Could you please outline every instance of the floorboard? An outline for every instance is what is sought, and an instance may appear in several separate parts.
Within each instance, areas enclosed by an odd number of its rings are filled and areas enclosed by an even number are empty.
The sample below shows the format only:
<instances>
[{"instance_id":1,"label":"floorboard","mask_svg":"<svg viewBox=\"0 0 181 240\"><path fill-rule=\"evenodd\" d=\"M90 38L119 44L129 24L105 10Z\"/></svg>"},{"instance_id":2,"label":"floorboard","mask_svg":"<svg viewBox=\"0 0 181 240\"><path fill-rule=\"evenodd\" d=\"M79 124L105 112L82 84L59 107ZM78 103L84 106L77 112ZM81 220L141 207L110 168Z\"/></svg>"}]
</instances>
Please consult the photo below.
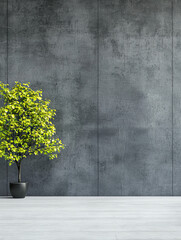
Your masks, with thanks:
<instances>
[{"instance_id":1,"label":"floorboard","mask_svg":"<svg viewBox=\"0 0 181 240\"><path fill-rule=\"evenodd\" d=\"M0 240L76 240L152 240L181 240L181 197L27 197L24 199L15 199L3 197L0 200Z\"/></svg>"}]
</instances>

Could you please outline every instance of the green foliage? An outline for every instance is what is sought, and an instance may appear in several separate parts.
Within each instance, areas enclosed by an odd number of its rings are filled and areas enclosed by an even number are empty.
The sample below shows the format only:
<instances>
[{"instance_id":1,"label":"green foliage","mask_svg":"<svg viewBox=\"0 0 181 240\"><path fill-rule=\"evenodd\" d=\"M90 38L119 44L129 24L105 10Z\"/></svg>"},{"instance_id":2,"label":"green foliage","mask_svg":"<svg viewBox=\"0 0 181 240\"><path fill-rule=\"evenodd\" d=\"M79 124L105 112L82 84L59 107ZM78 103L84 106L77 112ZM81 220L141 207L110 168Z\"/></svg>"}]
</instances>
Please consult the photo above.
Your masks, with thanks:
<instances>
[{"instance_id":1,"label":"green foliage","mask_svg":"<svg viewBox=\"0 0 181 240\"><path fill-rule=\"evenodd\" d=\"M34 155L43 154L48 155L50 159L57 158L57 153L64 149L64 145L59 138L54 138L53 136L56 132L55 126L52 122L56 114L55 111L57 110L49 108L50 100L42 100L42 90L34 91L29 87L29 83L27 84L22 84L16 81L14 86L11 90L8 84L4 84L0 81L0 94L4 100L4 106L0 108L0 157L4 157L8 161L10 166L13 162L21 162L22 159L34 154Z\"/></svg>"}]
</instances>

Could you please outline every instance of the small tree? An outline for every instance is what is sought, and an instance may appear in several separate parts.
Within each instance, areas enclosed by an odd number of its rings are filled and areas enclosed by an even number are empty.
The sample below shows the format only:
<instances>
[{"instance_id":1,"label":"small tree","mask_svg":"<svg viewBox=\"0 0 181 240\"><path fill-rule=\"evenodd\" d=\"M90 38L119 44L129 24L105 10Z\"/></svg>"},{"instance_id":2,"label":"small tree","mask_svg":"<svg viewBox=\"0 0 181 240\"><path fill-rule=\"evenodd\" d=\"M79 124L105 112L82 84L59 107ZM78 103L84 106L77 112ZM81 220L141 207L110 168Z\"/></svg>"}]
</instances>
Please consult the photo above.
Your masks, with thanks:
<instances>
[{"instance_id":1,"label":"small tree","mask_svg":"<svg viewBox=\"0 0 181 240\"><path fill-rule=\"evenodd\" d=\"M18 170L18 182L21 182L21 164L23 159L31 155L35 155L42 154L48 155L50 159L56 158L58 153L64 148L64 146L59 138L52 138L56 131L54 124L53 125L52 120L56 114L54 109L49 108L50 100L42 100L42 90L36 91L32 90L29 86L29 84L22 84L16 81L14 86L11 90L8 84L4 84L0 81L0 94L4 100L4 106L0 108L0 157L4 157L8 161L10 166L15 162L17 166Z\"/></svg>"}]
</instances>

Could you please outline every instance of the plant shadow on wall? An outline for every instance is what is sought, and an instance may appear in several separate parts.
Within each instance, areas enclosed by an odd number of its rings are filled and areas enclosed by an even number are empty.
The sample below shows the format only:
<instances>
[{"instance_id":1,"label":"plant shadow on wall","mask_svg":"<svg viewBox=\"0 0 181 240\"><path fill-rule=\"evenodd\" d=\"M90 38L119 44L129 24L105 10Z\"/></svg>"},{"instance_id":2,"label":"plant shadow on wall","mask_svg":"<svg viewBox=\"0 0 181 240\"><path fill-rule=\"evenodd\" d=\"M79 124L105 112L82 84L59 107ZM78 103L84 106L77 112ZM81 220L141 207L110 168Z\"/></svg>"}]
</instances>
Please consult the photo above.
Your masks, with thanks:
<instances>
[{"instance_id":1,"label":"plant shadow on wall","mask_svg":"<svg viewBox=\"0 0 181 240\"><path fill-rule=\"evenodd\" d=\"M28 156L41 154L48 155L49 159L53 159L57 157L57 153L64 149L64 145L59 138L55 138L53 137L56 131L54 124L52 122L57 110L49 108L50 100L42 100L42 90L34 91L29 87L29 83L23 84L15 82L14 88L10 89L8 84L4 84L0 82L0 93L4 101L4 106L0 108L0 157L4 157L8 161L10 166L14 163L16 164L18 172L18 183L10 183L10 191L13 197L20 198L25 197L27 190L27 182L21 182L21 166L23 159L27 158Z\"/></svg>"}]
</instances>

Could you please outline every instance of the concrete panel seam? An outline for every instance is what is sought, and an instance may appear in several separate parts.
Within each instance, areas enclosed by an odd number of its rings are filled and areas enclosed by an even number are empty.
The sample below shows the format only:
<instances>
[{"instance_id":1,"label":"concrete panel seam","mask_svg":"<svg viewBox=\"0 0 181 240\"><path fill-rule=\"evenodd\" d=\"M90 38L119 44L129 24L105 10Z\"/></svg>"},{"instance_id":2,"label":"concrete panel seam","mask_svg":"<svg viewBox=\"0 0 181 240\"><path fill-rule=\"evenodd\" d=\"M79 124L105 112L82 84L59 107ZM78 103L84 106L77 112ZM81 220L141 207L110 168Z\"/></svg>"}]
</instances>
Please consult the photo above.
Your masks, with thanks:
<instances>
[{"instance_id":1,"label":"concrete panel seam","mask_svg":"<svg viewBox=\"0 0 181 240\"><path fill-rule=\"evenodd\" d=\"M100 28L99 19L99 14L100 10L99 12L100 5L99 0L97 0L97 195L99 196L100 191L99 186L99 164L100 166L99 161L99 39L100 41L99 36L99 26Z\"/></svg>"},{"instance_id":2,"label":"concrete panel seam","mask_svg":"<svg viewBox=\"0 0 181 240\"><path fill-rule=\"evenodd\" d=\"M6 10L7 24L7 28L6 35L7 33L6 37L6 39L7 37L6 42L7 40L6 45L7 56L6 61L6 75L7 85L8 83L8 70L9 72L8 63L8 54L9 42L8 29L9 25L8 18L8 7L9 3L8 0L7 1ZM7 192L6 193L8 197L8 160L6 163L6 171L7 183L6 190Z\"/></svg>"},{"instance_id":3,"label":"concrete panel seam","mask_svg":"<svg viewBox=\"0 0 181 240\"><path fill-rule=\"evenodd\" d=\"M173 1L175 0L172 0L171 5L172 3L171 9L172 13L171 11L172 17L172 42L171 40L172 48L171 47L172 55L171 63L172 73L172 196L174 195L174 191L173 186L174 177L173 174L174 176L173 167L174 167L173 164L174 159L173 146L173 133L174 135L173 126L173 113L174 115L173 108L173 76L174 78L173 69L173 29L174 25L173 20L173 11L174 5Z\"/></svg>"}]
</instances>

